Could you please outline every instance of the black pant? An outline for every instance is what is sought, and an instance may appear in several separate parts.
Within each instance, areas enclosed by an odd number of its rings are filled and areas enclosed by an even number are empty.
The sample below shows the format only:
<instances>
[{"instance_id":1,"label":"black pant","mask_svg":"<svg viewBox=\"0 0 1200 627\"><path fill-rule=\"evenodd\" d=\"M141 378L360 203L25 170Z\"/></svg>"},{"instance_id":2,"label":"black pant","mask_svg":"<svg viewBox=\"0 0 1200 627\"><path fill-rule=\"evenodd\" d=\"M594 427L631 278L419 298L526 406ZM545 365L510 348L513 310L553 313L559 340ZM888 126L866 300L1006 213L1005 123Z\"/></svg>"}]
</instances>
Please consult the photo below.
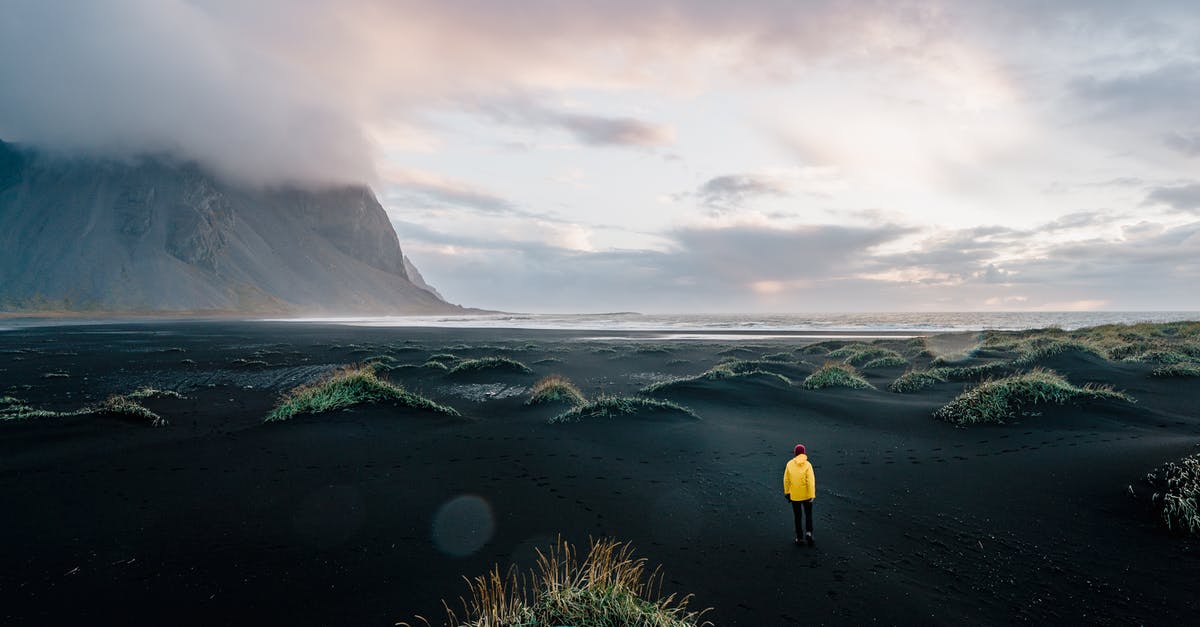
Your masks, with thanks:
<instances>
[{"instance_id":1,"label":"black pant","mask_svg":"<svg viewBox=\"0 0 1200 627\"><path fill-rule=\"evenodd\" d=\"M791 501L794 516L795 532L797 538L803 539L804 535L803 530L805 517L807 517L807 529L808 533L813 533L813 499L801 501Z\"/></svg>"}]
</instances>

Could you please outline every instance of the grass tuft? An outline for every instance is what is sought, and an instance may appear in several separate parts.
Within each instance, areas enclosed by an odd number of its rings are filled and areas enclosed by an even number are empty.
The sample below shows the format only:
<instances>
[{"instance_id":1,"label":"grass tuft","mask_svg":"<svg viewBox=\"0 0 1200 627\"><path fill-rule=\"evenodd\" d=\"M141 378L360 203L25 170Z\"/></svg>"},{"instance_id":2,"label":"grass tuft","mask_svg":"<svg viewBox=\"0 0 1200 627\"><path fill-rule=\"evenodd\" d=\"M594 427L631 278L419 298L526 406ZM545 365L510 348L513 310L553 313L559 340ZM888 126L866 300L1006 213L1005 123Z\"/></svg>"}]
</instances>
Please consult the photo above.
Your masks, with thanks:
<instances>
[{"instance_id":1,"label":"grass tuft","mask_svg":"<svg viewBox=\"0 0 1200 627\"><path fill-rule=\"evenodd\" d=\"M947 368L936 368L927 370L911 370L904 373L889 385L889 390L898 393L910 393L922 390L948 380L944 372Z\"/></svg>"},{"instance_id":2,"label":"grass tuft","mask_svg":"<svg viewBox=\"0 0 1200 627\"><path fill-rule=\"evenodd\" d=\"M549 375L536 382L532 388L530 397L525 404L530 405L565 402L576 406L585 404L586 400L581 391L568 379L560 375Z\"/></svg>"},{"instance_id":3,"label":"grass tuft","mask_svg":"<svg viewBox=\"0 0 1200 627\"><path fill-rule=\"evenodd\" d=\"M318 414L363 404L383 402L392 402L405 407L429 411L451 416L460 416L456 410L407 391L379 377L370 365L348 367L336 371L316 382L295 388L287 393L264 420L269 422L286 420L301 414Z\"/></svg>"},{"instance_id":4,"label":"grass tuft","mask_svg":"<svg viewBox=\"0 0 1200 627\"><path fill-rule=\"evenodd\" d=\"M1146 479L1154 491L1151 497L1151 503L1161 522L1169 531L1186 535L1200 536L1200 454L1195 454L1173 462L1169 462L1147 474Z\"/></svg>"},{"instance_id":5,"label":"grass tuft","mask_svg":"<svg viewBox=\"0 0 1200 627\"><path fill-rule=\"evenodd\" d=\"M96 405L85 408L82 412L102 416L130 420L137 422L143 422L155 427L166 426L169 421L138 403L135 398L148 398L149 396L134 397L130 395L111 395L104 401Z\"/></svg>"},{"instance_id":6,"label":"grass tuft","mask_svg":"<svg viewBox=\"0 0 1200 627\"><path fill-rule=\"evenodd\" d=\"M70 411L56 411L37 408L27 405L19 399L7 396L0 400L0 421L9 420L24 420L94 415L134 421L156 427L169 425L166 419L141 405L137 401L144 398L172 397L183 398L176 393L148 388L143 388L135 392L124 395L111 395L103 402Z\"/></svg>"},{"instance_id":7,"label":"grass tuft","mask_svg":"<svg viewBox=\"0 0 1200 627\"><path fill-rule=\"evenodd\" d=\"M1025 409L1033 406L1049 404L1061 405L1071 402L1098 400L1118 400L1135 403L1133 398L1123 393L1114 391L1111 387L1086 385L1082 387L1075 386L1053 371L1041 369L1035 369L1028 372L1015 374L999 379L987 380L964 392L947 404L934 412L934 417L960 425L983 423L1002 423L1017 416Z\"/></svg>"},{"instance_id":8,"label":"grass tuft","mask_svg":"<svg viewBox=\"0 0 1200 627\"><path fill-rule=\"evenodd\" d=\"M857 367L861 367L868 363L878 360L887 360L897 365L907 365L907 360L896 351L882 347L859 343L851 343L828 353L827 357L843 360L844 363Z\"/></svg>"},{"instance_id":9,"label":"grass tuft","mask_svg":"<svg viewBox=\"0 0 1200 627\"><path fill-rule=\"evenodd\" d=\"M449 369L448 374L452 375L472 373L491 370L497 370L527 374L532 373L531 369L519 361L506 357L499 357L493 356L474 359L468 359L461 362Z\"/></svg>"},{"instance_id":10,"label":"grass tuft","mask_svg":"<svg viewBox=\"0 0 1200 627\"><path fill-rule=\"evenodd\" d=\"M164 390L148 387L144 387L124 395L126 398L135 399L158 398L167 398L180 399L184 398L180 393L170 390Z\"/></svg>"},{"instance_id":11,"label":"grass tuft","mask_svg":"<svg viewBox=\"0 0 1200 627\"><path fill-rule=\"evenodd\" d=\"M626 416L635 416L640 414L665 412L679 413L694 419L700 419L692 410L671 401L638 397L622 397L604 396L582 405L577 406L550 419L550 423L578 422L583 419L608 419Z\"/></svg>"},{"instance_id":12,"label":"grass tuft","mask_svg":"<svg viewBox=\"0 0 1200 627\"><path fill-rule=\"evenodd\" d=\"M462 617L445 602L447 627L527 627L550 626L597 627L605 626L656 627L699 627L710 624L701 620L709 610L696 611L688 609L693 597L661 596L662 574L657 568L648 573L645 558L635 558L631 544L609 539L592 540L586 556L581 561L579 552L570 544L560 538L548 552L538 551L537 566L522 576L514 567L502 576L498 565L484 575L468 580L469 598L460 598Z\"/></svg>"},{"instance_id":13,"label":"grass tuft","mask_svg":"<svg viewBox=\"0 0 1200 627\"><path fill-rule=\"evenodd\" d=\"M767 376L776 379L786 385L791 385L792 381L783 375L763 369L764 365L778 365L778 362L773 362L731 359L720 363L699 375L674 378L652 384L642 389L640 393L654 393L677 385L707 380L721 380L753 375Z\"/></svg>"},{"instance_id":14,"label":"grass tuft","mask_svg":"<svg viewBox=\"0 0 1200 627\"><path fill-rule=\"evenodd\" d=\"M1190 377L1200 377L1200 363L1176 363L1158 367L1151 372L1151 376L1163 378Z\"/></svg>"},{"instance_id":15,"label":"grass tuft","mask_svg":"<svg viewBox=\"0 0 1200 627\"><path fill-rule=\"evenodd\" d=\"M864 369L886 368L901 367L908 365L908 361L898 354L893 356L882 356L868 361L861 366Z\"/></svg>"},{"instance_id":16,"label":"grass tuft","mask_svg":"<svg viewBox=\"0 0 1200 627\"><path fill-rule=\"evenodd\" d=\"M858 389L875 388L858 371L854 366L844 363L828 362L808 377L802 382L803 387L813 390L835 387Z\"/></svg>"},{"instance_id":17,"label":"grass tuft","mask_svg":"<svg viewBox=\"0 0 1200 627\"><path fill-rule=\"evenodd\" d=\"M1050 357L1069 352L1080 352L1093 355L1105 359L1109 358L1104 349L1088 341L1071 339L1053 338L1043 338L1039 337L1021 341L1016 345L1017 357L1009 362L1015 367L1025 367L1032 366Z\"/></svg>"}]
</instances>

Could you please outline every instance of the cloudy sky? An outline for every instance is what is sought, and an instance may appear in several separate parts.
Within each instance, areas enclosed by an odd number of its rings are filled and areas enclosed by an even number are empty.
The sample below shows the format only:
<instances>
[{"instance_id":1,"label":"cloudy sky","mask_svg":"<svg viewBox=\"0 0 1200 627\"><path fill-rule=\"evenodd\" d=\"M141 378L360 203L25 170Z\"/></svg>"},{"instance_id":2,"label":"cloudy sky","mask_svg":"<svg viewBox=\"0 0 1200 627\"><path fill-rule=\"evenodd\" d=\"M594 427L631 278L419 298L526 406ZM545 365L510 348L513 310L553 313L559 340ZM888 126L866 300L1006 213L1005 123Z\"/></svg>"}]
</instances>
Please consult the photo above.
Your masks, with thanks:
<instances>
[{"instance_id":1,"label":"cloudy sky","mask_svg":"<svg viewBox=\"0 0 1200 627\"><path fill-rule=\"evenodd\" d=\"M1200 11L1193 2L1053 1L960 1L640 0L242 1L124 0L88 2L0 0L0 137L64 152L115 155L173 151L248 184L369 182L389 212L406 252L447 299L472 306L524 311L775 312L794 311L1200 309Z\"/></svg>"}]
</instances>

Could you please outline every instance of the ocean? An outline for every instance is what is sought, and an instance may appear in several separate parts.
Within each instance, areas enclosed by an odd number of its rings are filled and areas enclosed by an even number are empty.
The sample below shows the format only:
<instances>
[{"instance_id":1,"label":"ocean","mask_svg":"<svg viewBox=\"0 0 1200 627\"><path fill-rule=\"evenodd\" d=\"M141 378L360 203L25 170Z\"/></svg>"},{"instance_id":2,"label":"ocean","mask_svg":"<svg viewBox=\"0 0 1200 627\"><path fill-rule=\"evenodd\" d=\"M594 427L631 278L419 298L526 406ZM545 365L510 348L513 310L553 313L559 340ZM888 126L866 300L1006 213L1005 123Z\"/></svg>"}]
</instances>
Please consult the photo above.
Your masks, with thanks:
<instances>
[{"instance_id":1,"label":"ocean","mask_svg":"<svg viewBox=\"0 0 1200 627\"><path fill-rule=\"evenodd\" d=\"M592 314L500 314L457 316L337 317L287 319L296 322L330 322L361 326L544 329L611 332L634 331L654 331L681 335L711 333L760 334L783 333L791 335L804 332L861 334L878 333L890 334L1023 329L1057 327L1068 330L1105 324L1200 320L1200 312L1131 312L1079 311L1075 312L948 312L733 314L644 314L627 312Z\"/></svg>"}]
</instances>

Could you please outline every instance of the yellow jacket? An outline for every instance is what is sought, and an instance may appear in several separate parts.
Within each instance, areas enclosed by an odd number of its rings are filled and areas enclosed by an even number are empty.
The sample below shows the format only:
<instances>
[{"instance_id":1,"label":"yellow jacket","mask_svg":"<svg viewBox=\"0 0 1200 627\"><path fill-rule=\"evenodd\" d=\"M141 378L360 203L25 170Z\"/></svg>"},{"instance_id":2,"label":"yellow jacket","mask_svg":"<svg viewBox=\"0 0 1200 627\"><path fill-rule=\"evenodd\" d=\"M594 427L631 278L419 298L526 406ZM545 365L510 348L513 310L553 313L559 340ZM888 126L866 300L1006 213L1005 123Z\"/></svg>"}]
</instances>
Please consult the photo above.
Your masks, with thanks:
<instances>
[{"instance_id":1,"label":"yellow jacket","mask_svg":"<svg viewBox=\"0 0 1200 627\"><path fill-rule=\"evenodd\" d=\"M812 466L806 454L801 454L796 456L786 464L783 480L785 494L793 501L802 501L815 498L815 479Z\"/></svg>"}]
</instances>

